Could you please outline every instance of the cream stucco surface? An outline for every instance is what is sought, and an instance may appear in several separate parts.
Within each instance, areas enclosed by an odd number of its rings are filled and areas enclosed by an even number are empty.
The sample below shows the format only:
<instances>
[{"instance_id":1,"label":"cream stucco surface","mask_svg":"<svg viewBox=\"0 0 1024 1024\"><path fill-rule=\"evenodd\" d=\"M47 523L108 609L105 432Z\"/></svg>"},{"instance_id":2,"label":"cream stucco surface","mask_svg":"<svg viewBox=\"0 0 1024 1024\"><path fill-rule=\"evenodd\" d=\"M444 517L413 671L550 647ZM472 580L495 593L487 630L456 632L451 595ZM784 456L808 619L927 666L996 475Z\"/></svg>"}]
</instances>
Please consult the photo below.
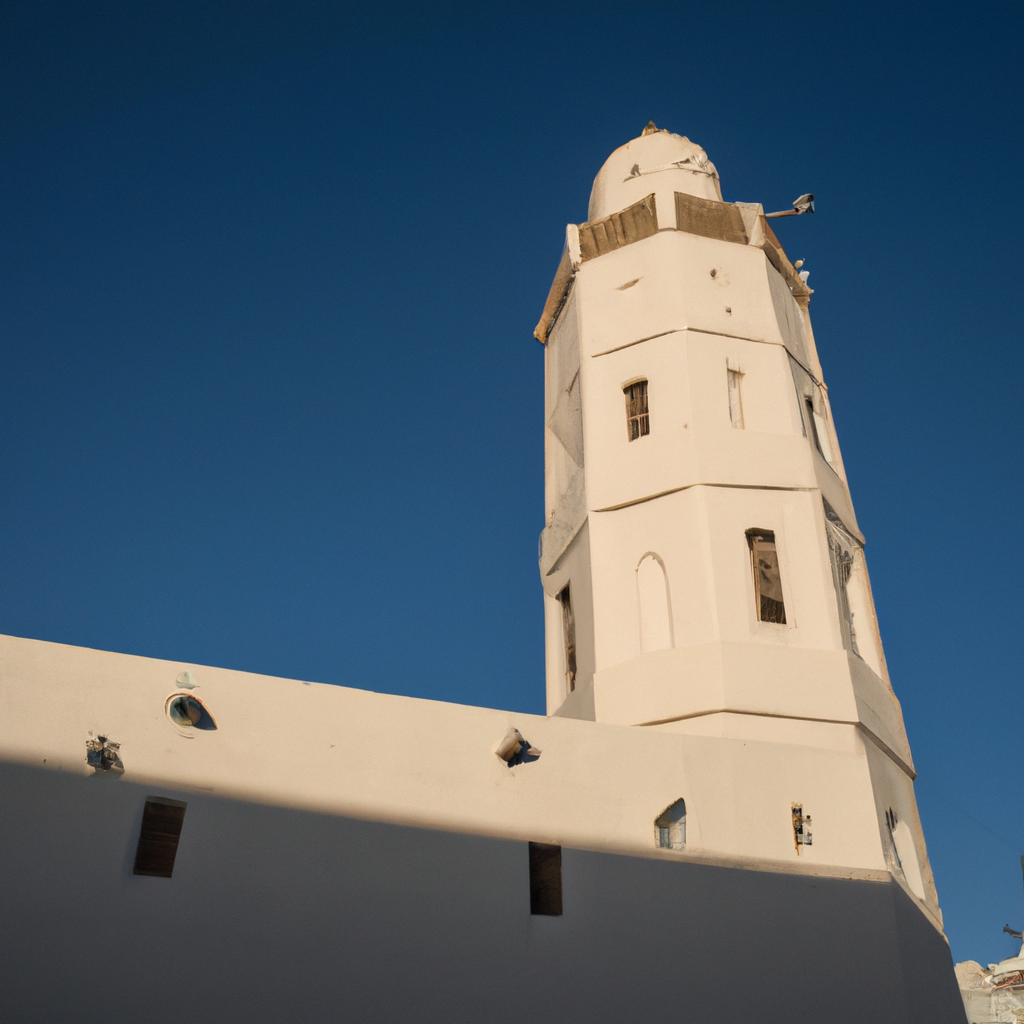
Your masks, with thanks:
<instances>
[{"instance_id":1,"label":"cream stucco surface","mask_svg":"<svg viewBox=\"0 0 1024 1024\"><path fill-rule=\"evenodd\" d=\"M890 819L909 831L924 882L914 882L938 912L912 788L914 769L898 702L888 679L863 550L809 315L810 288L782 251L756 204L726 205L707 154L684 138L652 129L613 153L595 180L589 219L608 218L654 194L658 231L631 235L628 219L596 255L569 247L562 306L549 306L546 352L547 431L547 525L542 535L540 568L547 601L548 713L719 740L718 765L755 742L763 771L786 789L783 766L805 763L844 787L819 815L855 816L860 807L860 841L884 851L892 846ZM747 533L773 534L786 622L760 621ZM649 432L630 437L623 391L638 380L646 383ZM570 691L559 597L568 588L572 595L577 673ZM733 793L718 795L724 835L749 820ZM655 610L640 567L656 563L664 572L665 604ZM575 434L567 457L563 429L550 428L572 396ZM676 223L676 192L705 202L682 206L694 220ZM672 640L651 645L645 638L655 627ZM569 242L586 230L569 226Z\"/></svg>"},{"instance_id":2,"label":"cream stucco surface","mask_svg":"<svg viewBox=\"0 0 1024 1024\"><path fill-rule=\"evenodd\" d=\"M0 640L0 711L5 724L0 759L49 771L93 778L96 785L134 784L385 822L647 856L734 862L738 859L776 870L873 877L887 868L876 828L864 828L868 806L849 803L866 768L863 745L853 733L830 748L797 752L771 735L731 737L525 715L123 655L3 636ZM164 708L185 670L218 728L208 731L175 729ZM815 836L815 846L796 852L789 823L789 803L796 798L811 806L847 808ZM664 808L681 797L687 801L688 841L684 852L656 850L651 825ZM123 773L103 773L86 764L86 741L100 734L120 744ZM493 752L511 726L542 752L537 760L510 767Z\"/></svg>"}]
</instances>

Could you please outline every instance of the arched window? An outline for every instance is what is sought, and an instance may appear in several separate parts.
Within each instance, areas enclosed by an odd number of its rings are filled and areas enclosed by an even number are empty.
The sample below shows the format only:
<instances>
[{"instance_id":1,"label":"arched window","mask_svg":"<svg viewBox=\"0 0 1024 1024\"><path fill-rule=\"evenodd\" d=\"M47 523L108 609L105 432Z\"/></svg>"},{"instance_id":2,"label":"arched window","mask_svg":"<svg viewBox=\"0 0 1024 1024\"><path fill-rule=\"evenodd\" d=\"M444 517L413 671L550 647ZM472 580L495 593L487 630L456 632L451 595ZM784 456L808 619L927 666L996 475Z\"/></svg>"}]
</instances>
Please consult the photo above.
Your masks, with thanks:
<instances>
[{"instance_id":1,"label":"arched window","mask_svg":"<svg viewBox=\"0 0 1024 1024\"><path fill-rule=\"evenodd\" d=\"M673 644L670 597L667 578L662 561L655 553L647 553L641 560L636 569L639 610L640 644L641 653L671 648Z\"/></svg>"},{"instance_id":2,"label":"arched window","mask_svg":"<svg viewBox=\"0 0 1024 1024\"><path fill-rule=\"evenodd\" d=\"M686 811L685 802L681 797L663 811L655 821L655 843L657 847L665 849L681 850L685 847L686 833Z\"/></svg>"},{"instance_id":3,"label":"arched window","mask_svg":"<svg viewBox=\"0 0 1024 1024\"><path fill-rule=\"evenodd\" d=\"M925 890L914 839L910 829L906 822L898 818L894 811L890 808L885 816L896 857L897 865L913 893L921 900L925 900Z\"/></svg>"}]
</instances>

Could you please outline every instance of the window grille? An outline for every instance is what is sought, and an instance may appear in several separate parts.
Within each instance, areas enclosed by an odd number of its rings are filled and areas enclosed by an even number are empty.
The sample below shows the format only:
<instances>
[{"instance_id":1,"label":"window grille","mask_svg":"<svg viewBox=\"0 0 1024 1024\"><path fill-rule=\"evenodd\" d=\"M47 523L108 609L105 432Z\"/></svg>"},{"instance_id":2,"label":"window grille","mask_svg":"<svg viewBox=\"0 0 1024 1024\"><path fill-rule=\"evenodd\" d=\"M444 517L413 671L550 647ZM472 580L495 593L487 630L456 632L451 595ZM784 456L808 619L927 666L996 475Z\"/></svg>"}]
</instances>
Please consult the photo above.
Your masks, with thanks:
<instances>
[{"instance_id":1,"label":"window grille","mask_svg":"<svg viewBox=\"0 0 1024 1024\"><path fill-rule=\"evenodd\" d=\"M561 606L566 667L566 673L567 685L569 692L574 691L577 667L576 662L576 643L574 618L571 600L570 588L568 584L558 595L558 600Z\"/></svg>"},{"instance_id":2,"label":"window grille","mask_svg":"<svg viewBox=\"0 0 1024 1024\"><path fill-rule=\"evenodd\" d=\"M778 557L774 532L750 530L746 533L751 554L758 619L765 622L785 624L786 618Z\"/></svg>"},{"instance_id":3,"label":"window grille","mask_svg":"<svg viewBox=\"0 0 1024 1024\"><path fill-rule=\"evenodd\" d=\"M650 433L648 397L648 383L645 379L626 386L623 390L626 402L628 435L630 442Z\"/></svg>"}]
</instances>

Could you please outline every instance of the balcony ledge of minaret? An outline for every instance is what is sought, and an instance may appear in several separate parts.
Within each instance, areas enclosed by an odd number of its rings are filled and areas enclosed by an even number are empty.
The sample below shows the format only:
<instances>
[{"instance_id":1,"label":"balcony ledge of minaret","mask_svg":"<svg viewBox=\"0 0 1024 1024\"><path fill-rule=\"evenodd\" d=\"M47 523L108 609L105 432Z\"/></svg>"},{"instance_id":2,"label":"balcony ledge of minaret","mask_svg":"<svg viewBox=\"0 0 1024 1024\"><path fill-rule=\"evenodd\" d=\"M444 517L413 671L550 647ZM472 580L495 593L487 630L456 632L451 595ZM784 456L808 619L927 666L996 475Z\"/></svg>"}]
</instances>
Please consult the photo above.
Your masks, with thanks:
<instances>
[{"instance_id":1,"label":"balcony ledge of minaret","mask_svg":"<svg viewBox=\"0 0 1024 1024\"><path fill-rule=\"evenodd\" d=\"M566 302L577 272L583 264L663 231L690 231L761 249L801 307L806 308L812 293L765 218L761 203L726 203L722 198L718 174L703 149L685 138L648 126L643 135L613 152L594 181L587 223L566 225L566 245L533 337L545 343ZM714 228L707 222L719 222Z\"/></svg>"}]
</instances>

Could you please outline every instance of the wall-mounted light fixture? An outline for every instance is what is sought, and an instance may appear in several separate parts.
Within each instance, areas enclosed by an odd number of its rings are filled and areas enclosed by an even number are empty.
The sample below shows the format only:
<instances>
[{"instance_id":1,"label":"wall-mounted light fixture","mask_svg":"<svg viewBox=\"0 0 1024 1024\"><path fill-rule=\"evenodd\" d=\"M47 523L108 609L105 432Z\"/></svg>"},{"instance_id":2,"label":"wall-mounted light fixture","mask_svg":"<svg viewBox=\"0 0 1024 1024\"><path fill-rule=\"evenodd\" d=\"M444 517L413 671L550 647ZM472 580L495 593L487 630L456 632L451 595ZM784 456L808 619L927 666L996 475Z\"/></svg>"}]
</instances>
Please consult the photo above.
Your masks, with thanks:
<instances>
[{"instance_id":1,"label":"wall-mounted light fixture","mask_svg":"<svg viewBox=\"0 0 1024 1024\"><path fill-rule=\"evenodd\" d=\"M540 750L531 746L517 729L511 728L495 749L495 754L511 767L524 762L536 760L541 754Z\"/></svg>"},{"instance_id":2,"label":"wall-mounted light fixture","mask_svg":"<svg viewBox=\"0 0 1024 1024\"><path fill-rule=\"evenodd\" d=\"M763 216L767 218L775 218L792 216L814 212L814 194L804 194L797 198L793 204L793 209L790 210L767 213Z\"/></svg>"}]
</instances>

